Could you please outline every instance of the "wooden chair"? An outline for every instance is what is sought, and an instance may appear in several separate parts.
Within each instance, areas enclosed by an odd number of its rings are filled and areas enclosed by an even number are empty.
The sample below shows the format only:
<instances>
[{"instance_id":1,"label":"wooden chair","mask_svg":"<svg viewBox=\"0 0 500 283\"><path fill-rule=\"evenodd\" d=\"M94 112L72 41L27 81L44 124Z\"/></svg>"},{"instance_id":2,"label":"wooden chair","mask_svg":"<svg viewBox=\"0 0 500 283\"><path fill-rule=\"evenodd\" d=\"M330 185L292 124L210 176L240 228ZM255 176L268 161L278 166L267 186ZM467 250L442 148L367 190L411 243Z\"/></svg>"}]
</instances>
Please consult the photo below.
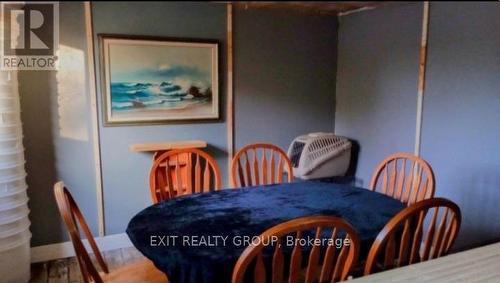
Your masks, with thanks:
<instances>
[{"instance_id":1,"label":"wooden chair","mask_svg":"<svg viewBox=\"0 0 500 283\"><path fill-rule=\"evenodd\" d=\"M434 198L418 202L406 208L393 217L386 225L376 238L369 252L364 272L365 275L380 271L403 266L424 261L442 256L448 253L456 238L461 224L461 213L459 207L454 203L446 199L440 198Z\"/></svg>"},{"instance_id":2,"label":"wooden chair","mask_svg":"<svg viewBox=\"0 0 500 283\"><path fill-rule=\"evenodd\" d=\"M399 152L389 156L378 165L372 176L369 188L373 191L378 191L399 200L405 204L410 205L418 201L434 197L435 183L434 174L429 164L424 160L416 156L406 153Z\"/></svg>"},{"instance_id":3,"label":"wooden chair","mask_svg":"<svg viewBox=\"0 0 500 283\"><path fill-rule=\"evenodd\" d=\"M329 216L312 216L295 219L275 226L267 230L259 236L260 241L255 241L243 251L234 268L232 278L232 283L251 282L262 283L269 282L277 283L288 282L304 282L308 283L317 282L334 282L346 280L351 268L357 259L360 242L357 234L350 224L340 218ZM297 244L298 239L306 240L308 236L317 241L330 240L332 244L312 245L307 259L303 261L307 255L303 249L303 244ZM343 243L349 240L349 244L343 245L337 253L335 243L338 239ZM268 262L268 266L273 269L266 273L266 266L264 262ZM325 251L321 252L323 246ZM291 239L292 244L288 244ZM268 257L264 256L267 252ZM271 241L265 239L274 239Z\"/></svg>"},{"instance_id":4,"label":"wooden chair","mask_svg":"<svg viewBox=\"0 0 500 283\"><path fill-rule=\"evenodd\" d=\"M104 259L97 246L95 241L85 220L75 201L63 183L59 182L54 185L54 192L57 204L61 215L66 225L75 250L76 257L82 274L83 282L87 283L92 282L100 283L105 282L138 282L151 283L168 282L166 275L156 269L152 262L148 260L144 260L118 269L110 272ZM91 259L88 252L83 244L81 237L80 229L82 229L89 243L96 260L103 272L98 272Z\"/></svg>"},{"instance_id":5,"label":"wooden chair","mask_svg":"<svg viewBox=\"0 0 500 283\"><path fill-rule=\"evenodd\" d=\"M203 192L208 192L211 190L219 190L221 187L221 176L219 167L215 159L205 152L198 149L179 149L168 151L157 157L154 162L150 172L150 190L153 203L179 196L189 194Z\"/></svg>"},{"instance_id":6,"label":"wooden chair","mask_svg":"<svg viewBox=\"0 0 500 283\"><path fill-rule=\"evenodd\" d=\"M288 158L286 153L280 148L271 144L257 143L253 144L247 145L238 151L232 160L231 169L231 180L233 187L241 187L281 183L282 183L284 173L286 173L288 182L293 182L293 171L291 162Z\"/></svg>"}]
</instances>

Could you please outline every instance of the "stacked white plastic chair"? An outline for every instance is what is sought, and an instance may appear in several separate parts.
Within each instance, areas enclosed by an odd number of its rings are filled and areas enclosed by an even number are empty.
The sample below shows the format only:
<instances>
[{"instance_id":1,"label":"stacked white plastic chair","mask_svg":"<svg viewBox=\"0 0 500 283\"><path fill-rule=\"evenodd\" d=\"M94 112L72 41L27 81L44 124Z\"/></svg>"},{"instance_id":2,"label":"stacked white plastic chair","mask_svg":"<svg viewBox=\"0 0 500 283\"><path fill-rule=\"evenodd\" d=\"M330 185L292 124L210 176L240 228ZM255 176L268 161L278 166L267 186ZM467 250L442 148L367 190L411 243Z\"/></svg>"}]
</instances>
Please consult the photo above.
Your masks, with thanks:
<instances>
[{"instance_id":1,"label":"stacked white plastic chair","mask_svg":"<svg viewBox=\"0 0 500 283\"><path fill-rule=\"evenodd\" d=\"M0 282L28 282L30 275L30 242L31 234L29 230L30 222L28 218L29 211L28 206L27 187L25 179L26 175L24 167L25 162L22 141L22 131L20 115L20 101L17 82L17 71L0 71L0 278Z\"/></svg>"}]
</instances>

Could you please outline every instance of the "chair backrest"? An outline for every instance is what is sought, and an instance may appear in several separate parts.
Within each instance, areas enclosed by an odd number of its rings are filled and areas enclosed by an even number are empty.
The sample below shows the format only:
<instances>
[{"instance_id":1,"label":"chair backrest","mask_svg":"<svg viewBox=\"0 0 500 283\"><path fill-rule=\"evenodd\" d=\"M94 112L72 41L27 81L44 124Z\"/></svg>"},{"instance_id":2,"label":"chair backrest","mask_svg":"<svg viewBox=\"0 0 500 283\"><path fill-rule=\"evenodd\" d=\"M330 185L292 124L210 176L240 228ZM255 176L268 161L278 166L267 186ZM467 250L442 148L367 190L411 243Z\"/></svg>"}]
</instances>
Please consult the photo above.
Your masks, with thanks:
<instances>
[{"instance_id":1,"label":"chair backrest","mask_svg":"<svg viewBox=\"0 0 500 283\"><path fill-rule=\"evenodd\" d=\"M429 164L424 160L411 154L400 152L391 155L382 161L377 167L372 176L369 188L373 191L377 191L399 200L408 205L434 196L435 184L434 174Z\"/></svg>"},{"instance_id":2,"label":"chair backrest","mask_svg":"<svg viewBox=\"0 0 500 283\"><path fill-rule=\"evenodd\" d=\"M238 151L232 160L231 169L231 180L233 187L241 187L261 185L280 183L283 183L283 176L286 172L288 182L293 182L293 171L291 162L288 158L286 153L280 148L272 144L260 143L247 145Z\"/></svg>"},{"instance_id":3,"label":"chair backrest","mask_svg":"<svg viewBox=\"0 0 500 283\"><path fill-rule=\"evenodd\" d=\"M82 241L80 234L80 229L82 229L89 243L97 261L103 272L108 273L109 271L107 265L98 248L87 224L83 216L71 194L65 186L63 182L59 182L54 185L54 192L58 208L63 219L67 227L72 243L73 244L84 282L86 283L91 282L101 283L103 281L91 260L89 255Z\"/></svg>"},{"instance_id":4,"label":"chair backrest","mask_svg":"<svg viewBox=\"0 0 500 283\"><path fill-rule=\"evenodd\" d=\"M153 203L183 195L202 192L208 192L212 190L219 190L221 187L221 176L219 167L215 159L205 152L197 149L178 149L168 151L157 157L154 162L150 172L150 190Z\"/></svg>"},{"instance_id":5,"label":"chair backrest","mask_svg":"<svg viewBox=\"0 0 500 283\"><path fill-rule=\"evenodd\" d=\"M424 261L442 256L448 253L456 238L461 225L461 213L459 207L454 203L446 199L440 198L434 198L418 202L406 208L393 217L386 225L376 238L369 252L364 272L365 275L393 268Z\"/></svg>"},{"instance_id":6,"label":"chair backrest","mask_svg":"<svg viewBox=\"0 0 500 283\"><path fill-rule=\"evenodd\" d=\"M357 234L350 224L340 218L329 216L313 216L299 218L279 224L267 230L258 237L243 251L234 268L231 283L254 282L258 283L267 282L308 282L335 282L345 280L357 259L360 241Z\"/></svg>"}]
</instances>

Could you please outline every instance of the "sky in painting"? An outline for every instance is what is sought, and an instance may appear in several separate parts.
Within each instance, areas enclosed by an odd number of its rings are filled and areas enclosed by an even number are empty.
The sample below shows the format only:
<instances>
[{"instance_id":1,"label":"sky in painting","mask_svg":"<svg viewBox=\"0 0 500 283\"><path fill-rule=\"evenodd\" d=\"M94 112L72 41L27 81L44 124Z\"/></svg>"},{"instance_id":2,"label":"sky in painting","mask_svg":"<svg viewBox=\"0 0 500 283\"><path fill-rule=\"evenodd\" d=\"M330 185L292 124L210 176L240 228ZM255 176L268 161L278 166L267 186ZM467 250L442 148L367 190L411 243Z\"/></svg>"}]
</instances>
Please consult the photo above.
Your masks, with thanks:
<instances>
[{"instance_id":1,"label":"sky in painting","mask_svg":"<svg viewBox=\"0 0 500 283\"><path fill-rule=\"evenodd\" d=\"M151 83L172 82L182 86L195 83L195 84L208 86L211 85L212 52L211 48L204 47L182 46L168 46L147 42L142 43L137 41L127 41L122 44L113 43L109 44L111 80L113 82L130 82Z\"/></svg>"}]
</instances>

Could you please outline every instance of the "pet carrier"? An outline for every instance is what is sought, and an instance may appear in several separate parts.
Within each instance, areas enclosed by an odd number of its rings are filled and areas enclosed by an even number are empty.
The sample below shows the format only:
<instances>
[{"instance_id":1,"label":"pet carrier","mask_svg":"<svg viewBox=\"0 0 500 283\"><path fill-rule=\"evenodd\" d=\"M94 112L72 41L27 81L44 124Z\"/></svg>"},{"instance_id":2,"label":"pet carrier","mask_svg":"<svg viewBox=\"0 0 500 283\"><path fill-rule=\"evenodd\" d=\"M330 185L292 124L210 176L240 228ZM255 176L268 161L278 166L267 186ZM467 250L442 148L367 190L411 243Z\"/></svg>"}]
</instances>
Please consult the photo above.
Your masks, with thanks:
<instances>
[{"instance_id":1,"label":"pet carrier","mask_svg":"<svg viewBox=\"0 0 500 283\"><path fill-rule=\"evenodd\" d=\"M339 176L344 176L348 170L350 159L352 143L345 137L337 136L332 133L311 133L306 135L302 135L294 139L288 150L288 156L292 163L294 176L303 179L314 179Z\"/></svg>"}]
</instances>

